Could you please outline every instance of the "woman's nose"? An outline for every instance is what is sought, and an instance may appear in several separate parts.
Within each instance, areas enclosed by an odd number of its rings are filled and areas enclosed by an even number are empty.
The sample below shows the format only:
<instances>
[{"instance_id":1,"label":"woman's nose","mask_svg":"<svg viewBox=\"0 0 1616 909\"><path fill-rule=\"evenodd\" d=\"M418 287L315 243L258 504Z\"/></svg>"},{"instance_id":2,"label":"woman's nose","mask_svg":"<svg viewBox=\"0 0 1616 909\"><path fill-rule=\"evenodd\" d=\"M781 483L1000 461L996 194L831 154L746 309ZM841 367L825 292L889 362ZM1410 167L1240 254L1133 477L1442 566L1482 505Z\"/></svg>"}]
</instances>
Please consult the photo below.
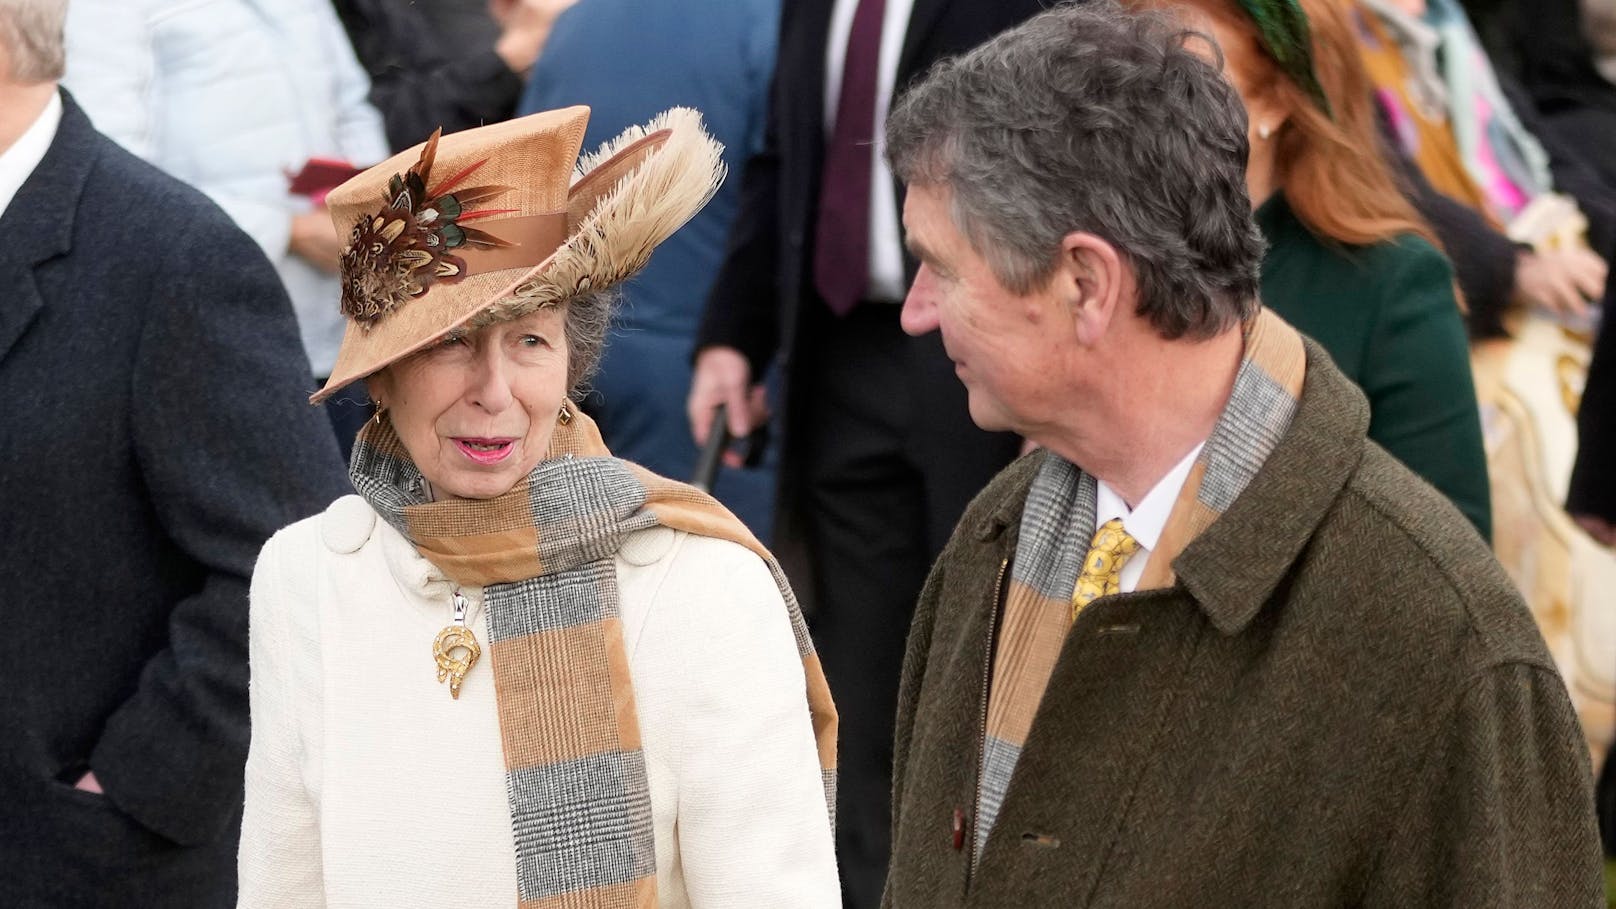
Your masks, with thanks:
<instances>
[{"instance_id":1,"label":"woman's nose","mask_svg":"<svg viewBox=\"0 0 1616 909\"><path fill-rule=\"evenodd\" d=\"M499 413L509 407L515 398L512 392L512 377L514 373L509 369L502 352L490 349L479 361L477 378L472 388L472 403L490 413Z\"/></svg>"}]
</instances>

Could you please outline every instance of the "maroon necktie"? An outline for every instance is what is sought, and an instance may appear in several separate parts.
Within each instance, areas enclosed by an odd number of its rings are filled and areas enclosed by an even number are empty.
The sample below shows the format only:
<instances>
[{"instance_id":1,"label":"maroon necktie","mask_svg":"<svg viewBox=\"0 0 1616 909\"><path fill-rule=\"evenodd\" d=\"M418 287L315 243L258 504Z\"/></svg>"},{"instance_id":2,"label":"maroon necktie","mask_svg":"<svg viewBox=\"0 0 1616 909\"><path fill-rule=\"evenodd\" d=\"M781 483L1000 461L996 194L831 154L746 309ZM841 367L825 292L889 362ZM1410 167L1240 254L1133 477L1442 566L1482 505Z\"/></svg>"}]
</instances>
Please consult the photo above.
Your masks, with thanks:
<instances>
[{"instance_id":1,"label":"maroon necktie","mask_svg":"<svg viewBox=\"0 0 1616 909\"><path fill-rule=\"evenodd\" d=\"M869 218L879 57L885 0L859 0L848 39L834 126L827 148L819 199L815 241L814 274L816 287L832 312L841 317L850 311L866 292L869 267Z\"/></svg>"}]
</instances>

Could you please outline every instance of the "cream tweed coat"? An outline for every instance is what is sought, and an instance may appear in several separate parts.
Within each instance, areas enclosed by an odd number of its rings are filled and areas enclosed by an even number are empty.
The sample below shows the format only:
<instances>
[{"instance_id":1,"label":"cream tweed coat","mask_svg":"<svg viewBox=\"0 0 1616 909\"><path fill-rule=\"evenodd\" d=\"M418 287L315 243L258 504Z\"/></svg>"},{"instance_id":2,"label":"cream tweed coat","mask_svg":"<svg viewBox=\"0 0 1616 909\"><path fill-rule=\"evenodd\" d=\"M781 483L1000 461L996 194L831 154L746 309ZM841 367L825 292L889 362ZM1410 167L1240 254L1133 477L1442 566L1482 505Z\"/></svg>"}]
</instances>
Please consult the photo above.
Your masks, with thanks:
<instances>
[{"instance_id":1,"label":"cream tweed coat","mask_svg":"<svg viewBox=\"0 0 1616 909\"><path fill-rule=\"evenodd\" d=\"M252 732L239 863L242 907L514 906L517 884L497 711L487 655L470 671L458 701L436 679L431 640L451 619L452 584L359 497L348 495L319 515L285 529L266 544L253 578L250 637ZM800 661L777 589L762 561L738 545L657 527L631 536L616 559L623 621L651 789L661 907L838 907L841 897ZM480 641L488 641L480 588L463 588Z\"/></svg>"}]
</instances>

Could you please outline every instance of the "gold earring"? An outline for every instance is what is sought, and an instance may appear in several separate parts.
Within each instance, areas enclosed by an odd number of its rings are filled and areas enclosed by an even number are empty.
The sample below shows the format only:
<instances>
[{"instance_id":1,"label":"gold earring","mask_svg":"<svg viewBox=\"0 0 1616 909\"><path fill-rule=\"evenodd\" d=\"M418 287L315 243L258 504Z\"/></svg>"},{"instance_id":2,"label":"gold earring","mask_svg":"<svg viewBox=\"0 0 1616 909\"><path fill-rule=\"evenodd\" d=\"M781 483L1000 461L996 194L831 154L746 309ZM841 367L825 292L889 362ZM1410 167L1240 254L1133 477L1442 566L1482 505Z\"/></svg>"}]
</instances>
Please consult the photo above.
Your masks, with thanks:
<instances>
[{"instance_id":1,"label":"gold earring","mask_svg":"<svg viewBox=\"0 0 1616 909\"><path fill-rule=\"evenodd\" d=\"M376 408L372 421L375 425L380 425L382 417L385 412L385 405L380 400L373 402Z\"/></svg>"},{"instance_id":2,"label":"gold earring","mask_svg":"<svg viewBox=\"0 0 1616 909\"><path fill-rule=\"evenodd\" d=\"M558 418L559 423L564 426L569 425L573 419L573 413L569 402L564 401L561 406Z\"/></svg>"}]
</instances>

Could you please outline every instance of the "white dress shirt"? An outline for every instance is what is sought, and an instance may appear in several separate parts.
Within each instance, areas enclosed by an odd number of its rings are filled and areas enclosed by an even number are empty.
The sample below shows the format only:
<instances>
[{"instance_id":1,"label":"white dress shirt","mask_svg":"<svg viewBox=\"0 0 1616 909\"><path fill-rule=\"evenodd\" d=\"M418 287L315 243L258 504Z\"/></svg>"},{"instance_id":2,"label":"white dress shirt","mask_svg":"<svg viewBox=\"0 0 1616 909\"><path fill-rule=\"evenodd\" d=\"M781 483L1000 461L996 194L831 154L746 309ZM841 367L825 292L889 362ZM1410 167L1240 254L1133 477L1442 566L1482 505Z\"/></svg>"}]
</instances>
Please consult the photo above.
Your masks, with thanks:
<instances>
[{"instance_id":1,"label":"white dress shirt","mask_svg":"<svg viewBox=\"0 0 1616 909\"><path fill-rule=\"evenodd\" d=\"M1126 532L1139 543L1140 549L1124 565L1119 576L1120 593L1134 592L1143 573L1150 554L1158 545L1160 537L1190 471L1204 446L1203 442L1198 444L1179 462L1130 510L1123 498L1102 481L1097 482L1095 528L1114 518L1121 518Z\"/></svg>"},{"instance_id":2,"label":"white dress shirt","mask_svg":"<svg viewBox=\"0 0 1616 909\"><path fill-rule=\"evenodd\" d=\"M4 213L21 187L31 175L47 152L57 132L63 109L59 93L53 93L44 109L30 126L11 147L0 152L0 216Z\"/></svg>"},{"instance_id":3,"label":"white dress shirt","mask_svg":"<svg viewBox=\"0 0 1616 909\"><path fill-rule=\"evenodd\" d=\"M877 76L878 80L875 108L875 145L873 157L869 220L869 283L865 294L868 299L901 302L907 291L902 254L901 221L893 186L893 176L885 158L884 124L889 112L899 59L913 6L913 0L885 0ZM834 130L848 40L859 0L836 0L827 45L824 120L827 139Z\"/></svg>"}]
</instances>

